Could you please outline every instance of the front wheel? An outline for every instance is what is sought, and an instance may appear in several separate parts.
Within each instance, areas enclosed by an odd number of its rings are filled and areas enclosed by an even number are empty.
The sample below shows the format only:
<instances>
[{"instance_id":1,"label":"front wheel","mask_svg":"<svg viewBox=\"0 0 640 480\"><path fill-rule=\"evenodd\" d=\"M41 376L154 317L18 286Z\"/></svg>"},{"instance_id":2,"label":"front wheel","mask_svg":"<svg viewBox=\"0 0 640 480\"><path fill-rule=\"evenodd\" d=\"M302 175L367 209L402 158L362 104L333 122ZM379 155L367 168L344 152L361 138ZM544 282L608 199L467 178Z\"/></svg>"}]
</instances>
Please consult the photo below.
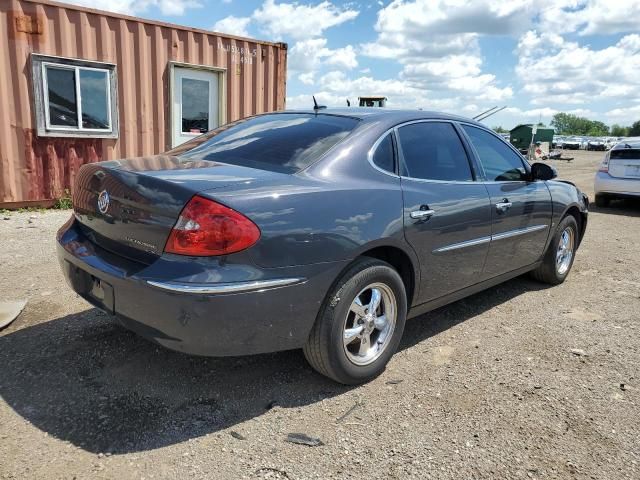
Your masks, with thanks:
<instances>
[{"instance_id":1,"label":"front wheel","mask_svg":"<svg viewBox=\"0 0 640 480\"><path fill-rule=\"evenodd\" d=\"M578 225L576 220L571 214L561 220L540 266L536 269L532 271L532 276L539 281L555 285L562 283L568 275L573 263L579 242L578 235Z\"/></svg>"},{"instance_id":2,"label":"front wheel","mask_svg":"<svg viewBox=\"0 0 640 480\"><path fill-rule=\"evenodd\" d=\"M343 275L327 296L310 334L304 349L305 358L316 371L340 383L347 384L357 384L367 382L380 374L396 350L401 339L407 314L407 300L404 284L399 274L391 265L376 259L365 257L356 261Z\"/></svg>"}]
</instances>

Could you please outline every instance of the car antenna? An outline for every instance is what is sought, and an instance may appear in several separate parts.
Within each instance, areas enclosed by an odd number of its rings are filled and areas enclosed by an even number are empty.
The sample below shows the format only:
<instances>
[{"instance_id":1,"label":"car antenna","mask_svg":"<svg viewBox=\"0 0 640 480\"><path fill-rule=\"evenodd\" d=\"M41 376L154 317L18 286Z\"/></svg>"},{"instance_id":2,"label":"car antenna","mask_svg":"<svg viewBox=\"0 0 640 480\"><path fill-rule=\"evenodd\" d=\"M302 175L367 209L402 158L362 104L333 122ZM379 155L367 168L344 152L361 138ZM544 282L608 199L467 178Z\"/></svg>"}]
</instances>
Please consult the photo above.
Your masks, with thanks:
<instances>
[{"instance_id":1,"label":"car antenna","mask_svg":"<svg viewBox=\"0 0 640 480\"><path fill-rule=\"evenodd\" d=\"M317 113L317 111L322 109L326 109L327 107L322 105L318 105L317 100L316 102L315 96L312 96L314 103L314 109Z\"/></svg>"},{"instance_id":2,"label":"car antenna","mask_svg":"<svg viewBox=\"0 0 640 480\"><path fill-rule=\"evenodd\" d=\"M472 119L475 120L480 117L498 108L498 106L495 106L473 117Z\"/></svg>"}]
</instances>

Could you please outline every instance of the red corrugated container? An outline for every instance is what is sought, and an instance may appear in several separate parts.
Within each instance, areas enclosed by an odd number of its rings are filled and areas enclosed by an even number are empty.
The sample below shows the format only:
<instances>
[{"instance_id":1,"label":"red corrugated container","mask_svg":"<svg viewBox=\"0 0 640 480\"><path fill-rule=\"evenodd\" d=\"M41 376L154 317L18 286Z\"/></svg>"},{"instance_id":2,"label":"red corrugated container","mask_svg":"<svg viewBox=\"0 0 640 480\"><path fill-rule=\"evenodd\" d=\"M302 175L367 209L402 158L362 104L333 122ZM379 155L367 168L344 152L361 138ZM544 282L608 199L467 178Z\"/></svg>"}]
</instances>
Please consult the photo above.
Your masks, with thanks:
<instances>
[{"instance_id":1,"label":"red corrugated container","mask_svg":"<svg viewBox=\"0 0 640 480\"><path fill-rule=\"evenodd\" d=\"M42 0L1 0L0 5L0 207L8 208L32 204L45 204L64 195L66 189L71 189L79 167L88 162L156 154L172 148L172 94L174 69L215 69L219 86L218 121L222 124L253 114L285 109L287 45L249 39ZM36 121L36 105L37 91L32 70L32 54L37 54L114 64L117 77L118 138L106 138L39 136Z\"/></svg>"}]
</instances>

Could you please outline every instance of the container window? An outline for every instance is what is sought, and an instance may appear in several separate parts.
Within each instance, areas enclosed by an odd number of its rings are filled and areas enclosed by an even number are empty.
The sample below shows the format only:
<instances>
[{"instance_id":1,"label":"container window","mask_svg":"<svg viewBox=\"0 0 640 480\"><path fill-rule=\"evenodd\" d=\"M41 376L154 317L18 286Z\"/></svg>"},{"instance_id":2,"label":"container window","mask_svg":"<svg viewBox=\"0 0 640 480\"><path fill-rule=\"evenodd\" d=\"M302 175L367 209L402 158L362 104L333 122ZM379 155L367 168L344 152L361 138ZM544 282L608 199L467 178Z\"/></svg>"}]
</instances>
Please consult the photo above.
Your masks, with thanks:
<instances>
[{"instance_id":1,"label":"container window","mask_svg":"<svg viewBox=\"0 0 640 480\"><path fill-rule=\"evenodd\" d=\"M34 82L36 89L36 114L38 126L38 135L43 136L76 136L117 137L117 111L114 100L116 83L115 74L115 66L101 63L42 56L33 56Z\"/></svg>"},{"instance_id":2,"label":"container window","mask_svg":"<svg viewBox=\"0 0 640 480\"><path fill-rule=\"evenodd\" d=\"M209 108L210 102L209 81L187 78L182 78L182 133L204 133L208 131L210 113Z\"/></svg>"},{"instance_id":3,"label":"container window","mask_svg":"<svg viewBox=\"0 0 640 480\"><path fill-rule=\"evenodd\" d=\"M54 126L67 127L72 127L77 126L78 118L77 111L75 74L74 70L49 67L47 69L47 90L49 116L49 124Z\"/></svg>"}]
</instances>

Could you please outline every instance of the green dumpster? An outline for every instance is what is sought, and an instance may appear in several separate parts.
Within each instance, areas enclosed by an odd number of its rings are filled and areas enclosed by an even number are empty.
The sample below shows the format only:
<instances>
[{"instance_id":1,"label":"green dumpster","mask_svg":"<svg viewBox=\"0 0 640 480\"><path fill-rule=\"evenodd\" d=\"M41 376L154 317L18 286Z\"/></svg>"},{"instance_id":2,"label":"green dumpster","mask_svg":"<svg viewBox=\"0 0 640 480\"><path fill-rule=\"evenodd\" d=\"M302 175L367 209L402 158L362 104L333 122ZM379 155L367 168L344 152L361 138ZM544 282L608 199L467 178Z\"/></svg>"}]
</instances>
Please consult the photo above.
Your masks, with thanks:
<instances>
[{"instance_id":1,"label":"green dumpster","mask_svg":"<svg viewBox=\"0 0 640 480\"><path fill-rule=\"evenodd\" d=\"M532 135L533 125L529 124L519 124L510 131L510 143L524 154L526 154L532 142L549 142L550 147L553 140L554 132L553 128L537 127L535 136Z\"/></svg>"}]
</instances>

